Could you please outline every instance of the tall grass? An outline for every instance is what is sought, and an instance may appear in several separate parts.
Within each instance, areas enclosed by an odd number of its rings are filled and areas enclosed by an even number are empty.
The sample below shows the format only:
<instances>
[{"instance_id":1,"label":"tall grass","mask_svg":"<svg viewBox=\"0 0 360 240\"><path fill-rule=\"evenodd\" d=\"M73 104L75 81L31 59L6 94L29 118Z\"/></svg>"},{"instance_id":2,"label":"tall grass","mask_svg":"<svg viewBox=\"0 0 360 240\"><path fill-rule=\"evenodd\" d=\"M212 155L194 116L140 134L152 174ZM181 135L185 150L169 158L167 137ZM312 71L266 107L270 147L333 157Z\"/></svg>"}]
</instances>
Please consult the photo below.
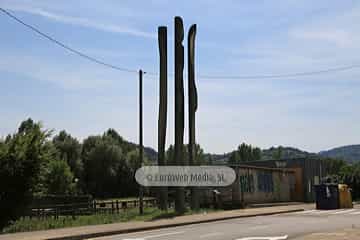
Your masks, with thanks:
<instances>
[{"instance_id":1,"label":"tall grass","mask_svg":"<svg viewBox=\"0 0 360 240\"><path fill-rule=\"evenodd\" d=\"M61 216L57 219L50 217L40 219L35 217L31 218L27 217L23 217L11 223L8 227L5 228L0 232L5 233L10 233L32 231L54 229L60 228L81 226L90 225L105 224L121 222L136 221L147 221L168 218L176 217L177 215L172 208L166 212L160 210L156 208L144 208L144 215L139 215L139 211L136 207L132 209L129 209L118 214L109 214L111 213L101 214L85 215L77 216L74 218L70 216ZM200 213L204 213L210 211L214 211L211 209L202 209L198 211L189 211L185 213L186 215Z\"/></svg>"}]
</instances>

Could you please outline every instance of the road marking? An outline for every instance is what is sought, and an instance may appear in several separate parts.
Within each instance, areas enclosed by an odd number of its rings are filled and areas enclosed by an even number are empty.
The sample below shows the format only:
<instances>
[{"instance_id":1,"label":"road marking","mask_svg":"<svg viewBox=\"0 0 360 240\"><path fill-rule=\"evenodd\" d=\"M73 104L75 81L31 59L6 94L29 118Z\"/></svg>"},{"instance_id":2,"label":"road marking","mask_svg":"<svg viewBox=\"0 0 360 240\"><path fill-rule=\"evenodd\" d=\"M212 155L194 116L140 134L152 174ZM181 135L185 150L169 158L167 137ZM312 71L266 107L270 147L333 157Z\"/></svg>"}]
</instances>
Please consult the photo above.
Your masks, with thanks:
<instances>
[{"instance_id":1,"label":"road marking","mask_svg":"<svg viewBox=\"0 0 360 240\"><path fill-rule=\"evenodd\" d=\"M351 215L359 215L360 213L360 211L356 211L358 212L353 212L349 214ZM357 208L356 210L358 210Z\"/></svg>"},{"instance_id":2,"label":"road marking","mask_svg":"<svg viewBox=\"0 0 360 240\"><path fill-rule=\"evenodd\" d=\"M306 210L308 211L303 211L295 213L296 214L306 214L318 211L316 210Z\"/></svg>"},{"instance_id":3,"label":"road marking","mask_svg":"<svg viewBox=\"0 0 360 240\"><path fill-rule=\"evenodd\" d=\"M334 215L348 213L356 211L356 209L352 209L348 210L345 210L337 211L329 214Z\"/></svg>"},{"instance_id":4,"label":"road marking","mask_svg":"<svg viewBox=\"0 0 360 240\"><path fill-rule=\"evenodd\" d=\"M266 237L249 237L237 239L235 240L283 240L287 239L288 235L284 235L284 236Z\"/></svg>"},{"instance_id":5,"label":"road marking","mask_svg":"<svg viewBox=\"0 0 360 240\"><path fill-rule=\"evenodd\" d=\"M334 211L339 211L337 210L318 210L312 214L316 214L319 215L324 214L330 214L336 212Z\"/></svg>"},{"instance_id":6,"label":"road marking","mask_svg":"<svg viewBox=\"0 0 360 240\"><path fill-rule=\"evenodd\" d=\"M179 232L172 232L155 235L152 235L140 238L128 238L122 240L142 240L154 238L166 236L173 235L181 234L185 232L183 231Z\"/></svg>"},{"instance_id":7,"label":"road marking","mask_svg":"<svg viewBox=\"0 0 360 240\"><path fill-rule=\"evenodd\" d=\"M204 238L216 236L223 235L223 233L219 232L213 232L215 233L211 233L202 235L201 234L199 238Z\"/></svg>"}]
</instances>

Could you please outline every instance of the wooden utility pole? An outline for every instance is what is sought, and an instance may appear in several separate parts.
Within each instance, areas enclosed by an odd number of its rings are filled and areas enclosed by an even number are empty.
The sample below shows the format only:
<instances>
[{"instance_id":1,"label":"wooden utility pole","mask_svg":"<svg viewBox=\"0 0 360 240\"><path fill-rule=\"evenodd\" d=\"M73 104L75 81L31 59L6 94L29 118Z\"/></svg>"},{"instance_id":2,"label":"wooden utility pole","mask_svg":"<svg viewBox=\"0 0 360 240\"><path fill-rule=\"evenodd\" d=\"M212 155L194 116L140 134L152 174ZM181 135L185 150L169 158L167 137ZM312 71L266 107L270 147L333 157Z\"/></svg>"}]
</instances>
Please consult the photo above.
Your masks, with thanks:
<instances>
[{"instance_id":1,"label":"wooden utility pole","mask_svg":"<svg viewBox=\"0 0 360 240\"><path fill-rule=\"evenodd\" d=\"M140 68L139 73L139 155L140 161L139 159L140 165L141 168L143 164L143 72ZM143 186L140 185L139 188L139 213L142 214L143 214Z\"/></svg>"}]
</instances>

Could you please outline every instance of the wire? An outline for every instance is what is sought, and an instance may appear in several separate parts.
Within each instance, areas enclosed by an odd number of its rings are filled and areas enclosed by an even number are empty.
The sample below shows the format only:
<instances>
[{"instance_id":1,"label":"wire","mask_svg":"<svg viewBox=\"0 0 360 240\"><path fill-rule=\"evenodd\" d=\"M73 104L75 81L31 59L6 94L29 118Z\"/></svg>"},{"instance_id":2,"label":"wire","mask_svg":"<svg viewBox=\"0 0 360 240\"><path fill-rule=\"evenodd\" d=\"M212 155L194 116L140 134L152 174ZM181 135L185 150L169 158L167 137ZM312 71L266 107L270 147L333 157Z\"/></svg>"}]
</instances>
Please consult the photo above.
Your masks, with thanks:
<instances>
[{"instance_id":1,"label":"wire","mask_svg":"<svg viewBox=\"0 0 360 240\"><path fill-rule=\"evenodd\" d=\"M9 12L2 8L0 8L0 10L11 18L33 31L42 36L61 47L88 60L107 67L117 70L125 72L137 73L139 71L135 70L126 68L107 63L90 56L82 52L68 46L63 43L44 33L35 27L31 25L26 23L15 16Z\"/></svg>"},{"instance_id":2,"label":"wire","mask_svg":"<svg viewBox=\"0 0 360 240\"><path fill-rule=\"evenodd\" d=\"M318 75L332 72L336 72L345 71L357 68L360 68L360 64L352 65L332 68L314 71L303 72L283 74L255 75L235 75L231 76L227 75L203 75L199 74L197 78L206 79L258 79L281 78L289 78L303 76L307 76ZM84 53L68 46L65 44L44 33L35 27L31 25L26 23L15 16L6 10L0 7L1 11L16 21L21 24L33 31L42 36L61 47L84 58L88 60L107 67L124 72L137 73L137 70L121 67L99 60ZM159 74L155 72L147 72L146 70L147 75L154 76L158 76ZM175 74L170 74L171 77Z\"/></svg>"},{"instance_id":3,"label":"wire","mask_svg":"<svg viewBox=\"0 0 360 240\"><path fill-rule=\"evenodd\" d=\"M259 79L280 78L287 78L303 76L309 76L316 75L333 72L337 72L349 70L357 68L360 68L360 65L351 65L347 66L339 67L327 69L322 70L305 72L293 73L286 74L270 75L252 75L244 76L246 75L235 76L237 75L231 76L225 76L217 75L219 76L202 75L198 75L199 78L208 79Z\"/></svg>"},{"instance_id":4,"label":"wire","mask_svg":"<svg viewBox=\"0 0 360 240\"><path fill-rule=\"evenodd\" d=\"M357 68L360 68L360 65L351 65L347 66L339 67L327 69L322 70L305 72L293 73L286 74L270 75L235 75L231 76L227 75L205 75L197 74L198 78L203 79L259 79L280 78L289 78L303 76L307 76L318 75L333 72L337 72L349 70ZM152 72L147 72L148 75L154 76L158 76L158 73ZM174 76L174 74L170 73L169 76Z\"/></svg>"}]
</instances>

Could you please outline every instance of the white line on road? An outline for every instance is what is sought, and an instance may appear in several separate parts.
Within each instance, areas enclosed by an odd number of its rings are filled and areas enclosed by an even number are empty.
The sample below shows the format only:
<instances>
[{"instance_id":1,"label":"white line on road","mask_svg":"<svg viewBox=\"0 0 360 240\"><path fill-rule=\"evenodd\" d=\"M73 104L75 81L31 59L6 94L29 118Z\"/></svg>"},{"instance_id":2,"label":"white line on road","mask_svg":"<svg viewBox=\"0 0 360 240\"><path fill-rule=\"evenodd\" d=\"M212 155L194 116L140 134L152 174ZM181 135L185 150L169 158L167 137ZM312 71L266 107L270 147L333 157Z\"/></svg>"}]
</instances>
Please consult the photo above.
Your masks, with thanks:
<instances>
[{"instance_id":1,"label":"white line on road","mask_svg":"<svg viewBox=\"0 0 360 240\"><path fill-rule=\"evenodd\" d=\"M301 211L293 214L306 214L318 211L316 210L309 210L305 211Z\"/></svg>"},{"instance_id":2,"label":"white line on road","mask_svg":"<svg viewBox=\"0 0 360 240\"><path fill-rule=\"evenodd\" d=\"M202 235L201 234L199 238L205 238L210 237L223 235L223 233L221 232L213 232L215 233L211 233Z\"/></svg>"},{"instance_id":3,"label":"white line on road","mask_svg":"<svg viewBox=\"0 0 360 240\"><path fill-rule=\"evenodd\" d=\"M315 212L312 213L318 215L325 214L330 214L336 212L334 211L339 211L337 210L318 210Z\"/></svg>"},{"instance_id":4,"label":"white line on road","mask_svg":"<svg viewBox=\"0 0 360 240\"><path fill-rule=\"evenodd\" d=\"M329 214L334 215L348 213L356 211L356 209L352 209L348 210L345 210L337 211Z\"/></svg>"},{"instance_id":5,"label":"white line on road","mask_svg":"<svg viewBox=\"0 0 360 240\"><path fill-rule=\"evenodd\" d=\"M359 215L360 213L360 211L356 211L358 212L353 212L349 214L351 215ZM357 208L357 210L358 210L358 209Z\"/></svg>"}]
</instances>

